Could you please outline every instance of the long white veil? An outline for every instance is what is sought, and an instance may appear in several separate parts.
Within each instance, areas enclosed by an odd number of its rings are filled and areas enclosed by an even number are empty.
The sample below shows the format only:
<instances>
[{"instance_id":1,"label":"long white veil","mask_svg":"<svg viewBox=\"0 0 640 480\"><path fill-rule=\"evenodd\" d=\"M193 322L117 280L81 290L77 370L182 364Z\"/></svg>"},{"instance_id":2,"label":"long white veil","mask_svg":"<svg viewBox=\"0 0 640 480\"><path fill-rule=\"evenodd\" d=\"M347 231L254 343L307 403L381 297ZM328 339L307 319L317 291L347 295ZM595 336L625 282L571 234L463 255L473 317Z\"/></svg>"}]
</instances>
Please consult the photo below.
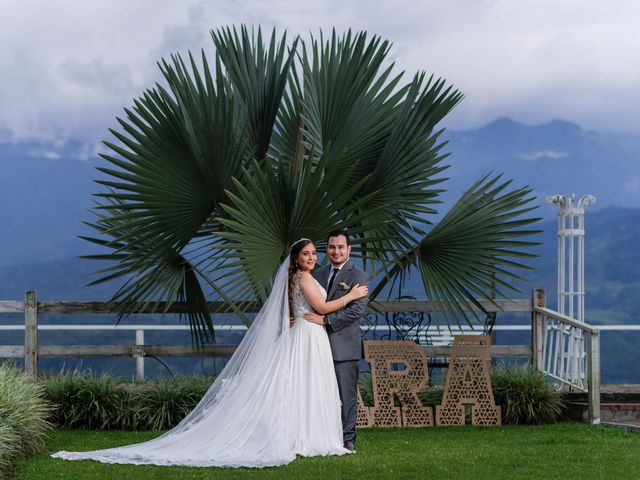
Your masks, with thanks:
<instances>
[{"instance_id":1,"label":"long white veil","mask_svg":"<svg viewBox=\"0 0 640 480\"><path fill-rule=\"evenodd\" d=\"M70 460L91 459L110 463L201 466L263 467L289 463L295 458L291 446L288 415L290 396L290 345L288 291L289 257L280 266L274 281L272 291L228 363L199 403L176 427L151 441L122 447L86 452L57 452L51 456Z\"/></svg>"}]
</instances>

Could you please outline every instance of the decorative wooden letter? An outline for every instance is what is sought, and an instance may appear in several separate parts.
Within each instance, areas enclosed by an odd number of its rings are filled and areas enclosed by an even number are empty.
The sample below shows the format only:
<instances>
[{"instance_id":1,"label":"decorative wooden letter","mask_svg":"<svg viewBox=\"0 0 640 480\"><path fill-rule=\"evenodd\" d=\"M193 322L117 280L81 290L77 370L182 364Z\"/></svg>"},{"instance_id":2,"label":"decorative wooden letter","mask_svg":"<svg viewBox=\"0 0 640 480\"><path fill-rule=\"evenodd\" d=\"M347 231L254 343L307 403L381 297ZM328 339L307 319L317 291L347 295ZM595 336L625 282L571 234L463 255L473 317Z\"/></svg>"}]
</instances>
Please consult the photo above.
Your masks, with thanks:
<instances>
[{"instance_id":1,"label":"decorative wooden letter","mask_svg":"<svg viewBox=\"0 0 640 480\"><path fill-rule=\"evenodd\" d=\"M495 405L488 368L491 347L489 335L455 335L454 342L445 387L442 404L436 407L436 419L438 425L465 425L465 405L472 404L472 425L501 425L501 408Z\"/></svg>"},{"instance_id":2,"label":"decorative wooden letter","mask_svg":"<svg viewBox=\"0 0 640 480\"><path fill-rule=\"evenodd\" d=\"M374 425L380 427L421 426L433 425L432 408L422 406L417 393L425 388L428 377L425 353L414 341L364 341L365 360L371 364L372 384L374 395L374 405L371 409ZM394 396L398 397L402 405L401 409L396 407ZM394 370L394 364L400 364L404 366L404 370Z\"/></svg>"},{"instance_id":3,"label":"decorative wooden letter","mask_svg":"<svg viewBox=\"0 0 640 480\"><path fill-rule=\"evenodd\" d=\"M371 414L371 408L366 406L363 401L360 390L358 387L357 392L357 413L356 426L360 428L365 428L373 426L373 420Z\"/></svg>"}]
</instances>

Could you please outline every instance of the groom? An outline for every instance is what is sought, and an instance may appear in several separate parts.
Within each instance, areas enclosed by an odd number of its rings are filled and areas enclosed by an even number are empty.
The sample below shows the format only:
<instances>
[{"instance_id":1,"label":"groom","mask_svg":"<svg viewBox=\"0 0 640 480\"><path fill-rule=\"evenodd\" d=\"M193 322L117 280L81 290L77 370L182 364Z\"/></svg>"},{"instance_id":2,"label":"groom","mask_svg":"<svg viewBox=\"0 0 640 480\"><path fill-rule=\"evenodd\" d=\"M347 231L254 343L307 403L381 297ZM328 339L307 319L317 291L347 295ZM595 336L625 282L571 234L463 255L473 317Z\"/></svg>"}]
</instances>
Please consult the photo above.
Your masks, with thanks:
<instances>
[{"instance_id":1,"label":"groom","mask_svg":"<svg viewBox=\"0 0 640 480\"><path fill-rule=\"evenodd\" d=\"M341 310L326 315L324 319L330 343L342 406L342 419L344 447L352 451L355 450L357 404L357 385L359 370L359 362L362 357L362 345L359 321L366 309L367 297L349 303ZM355 284L368 284L369 276L349 259L351 248L348 232L338 229L329 234L327 242L327 254L330 264L315 271L313 275L316 279L327 291L327 301L338 299L348 293ZM318 321L323 317L310 313L303 316L312 322L315 317Z\"/></svg>"}]
</instances>

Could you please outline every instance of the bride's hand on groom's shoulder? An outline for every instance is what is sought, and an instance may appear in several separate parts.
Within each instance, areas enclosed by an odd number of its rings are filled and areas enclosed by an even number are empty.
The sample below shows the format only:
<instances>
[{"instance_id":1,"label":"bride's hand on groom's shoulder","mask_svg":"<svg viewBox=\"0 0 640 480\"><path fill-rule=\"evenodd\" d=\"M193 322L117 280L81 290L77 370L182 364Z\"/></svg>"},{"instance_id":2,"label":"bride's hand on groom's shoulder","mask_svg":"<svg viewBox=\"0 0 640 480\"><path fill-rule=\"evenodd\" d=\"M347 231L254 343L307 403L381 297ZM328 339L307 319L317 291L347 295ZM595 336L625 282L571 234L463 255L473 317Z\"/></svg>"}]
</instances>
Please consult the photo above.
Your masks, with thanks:
<instances>
[{"instance_id":1,"label":"bride's hand on groom's shoulder","mask_svg":"<svg viewBox=\"0 0 640 480\"><path fill-rule=\"evenodd\" d=\"M302 316L307 320L307 321L318 324L323 325L325 322L325 317L326 316L315 313L307 313Z\"/></svg>"}]
</instances>

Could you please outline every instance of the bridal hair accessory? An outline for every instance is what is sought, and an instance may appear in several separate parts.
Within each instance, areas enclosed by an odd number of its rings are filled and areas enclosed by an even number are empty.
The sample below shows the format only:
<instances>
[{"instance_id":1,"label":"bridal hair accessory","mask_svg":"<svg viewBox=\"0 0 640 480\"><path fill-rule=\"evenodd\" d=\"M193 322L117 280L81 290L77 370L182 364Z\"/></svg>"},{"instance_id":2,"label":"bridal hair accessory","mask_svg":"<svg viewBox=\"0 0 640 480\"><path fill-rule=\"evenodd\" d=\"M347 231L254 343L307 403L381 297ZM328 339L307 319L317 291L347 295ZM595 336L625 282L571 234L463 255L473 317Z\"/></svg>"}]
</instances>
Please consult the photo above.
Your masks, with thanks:
<instances>
[{"instance_id":1,"label":"bridal hair accessory","mask_svg":"<svg viewBox=\"0 0 640 480\"><path fill-rule=\"evenodd\" d=\"M304 241L308 241L311 242L312 240L308 238L301 238L297 240L290 246L290 250L297 244Z\"/></svg>"}]
</instances>

